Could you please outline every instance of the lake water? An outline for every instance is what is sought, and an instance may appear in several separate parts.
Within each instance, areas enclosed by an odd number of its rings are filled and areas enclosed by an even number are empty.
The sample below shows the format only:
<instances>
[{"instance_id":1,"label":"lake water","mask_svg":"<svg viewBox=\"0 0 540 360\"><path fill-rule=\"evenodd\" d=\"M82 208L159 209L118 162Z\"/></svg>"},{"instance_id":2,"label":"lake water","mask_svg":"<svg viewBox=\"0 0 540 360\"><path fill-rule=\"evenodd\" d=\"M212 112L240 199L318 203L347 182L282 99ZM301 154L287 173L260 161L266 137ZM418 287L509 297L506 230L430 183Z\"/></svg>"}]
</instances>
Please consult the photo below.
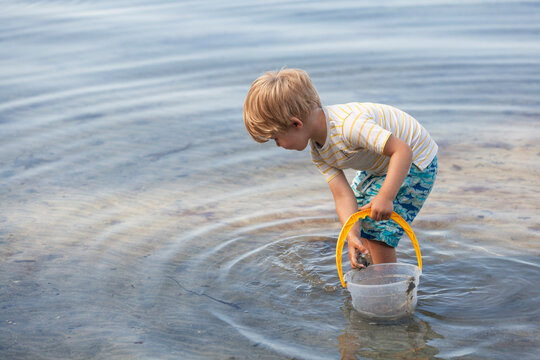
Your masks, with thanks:
<instances>
[{"instance_id":1,"label":"lake water","mask_svg":"<svg viewBox=\"0 0 540 360\"><path fill-rule=\"evenodd\" d=\"M0 359L534 359L540 352L540 5L538 1L231 1L12 1L0 3ZM251 82L265 71L287 66L308 70L325 104L366 101L390 104L411 113L425 125L440 145L438 180L432 194L413 225L422 250L424 264L415 316L401 321L381 323L361 318L352 308L348 292L341 288L335 264L335 244L340 228L327 184L310 161L308 152L293 152L253 142L242 125L242 104ZM405 237L397 248L399 261L415 263L414 249Z\"/></svg>"}]
</instances>

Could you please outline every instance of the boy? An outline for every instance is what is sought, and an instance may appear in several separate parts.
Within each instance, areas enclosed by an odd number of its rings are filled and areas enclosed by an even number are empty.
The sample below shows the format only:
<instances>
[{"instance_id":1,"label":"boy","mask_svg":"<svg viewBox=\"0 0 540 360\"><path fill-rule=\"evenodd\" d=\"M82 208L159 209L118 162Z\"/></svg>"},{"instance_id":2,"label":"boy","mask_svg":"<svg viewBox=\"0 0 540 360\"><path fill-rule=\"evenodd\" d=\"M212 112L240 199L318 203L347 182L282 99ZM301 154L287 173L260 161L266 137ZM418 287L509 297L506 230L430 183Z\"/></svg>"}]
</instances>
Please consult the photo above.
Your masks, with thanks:
<instances>
[{"instance_id":1,"label":"boy","mask_svg":"<svg viewBox=\"0 0 540 360\"><path fill-rule=\"evenodd\" d=\"M354 225L347 238L351 267L365 267L357 261L359 254L370 254L374 264L396 262L396 247L404 231L393 221L388 220L394 210L410 223L414 219L432 188L437 172L437 145L426 130L411 116L402 111L387 105L368 103L351 103L323 107L316 90L306 72L299 69L285 69L275 72L268 72L254 81L244 103L244 122L249 133L256 142L276 141L276 145L291 150L304 150L310 143L312 160L326 178L334 199L337 213L342 225L346 222L350 215L360 210L371 208L371 216ZM349 185L343 171L346 167L359 170L353 182Z\"/></svg>"}]
</instances>

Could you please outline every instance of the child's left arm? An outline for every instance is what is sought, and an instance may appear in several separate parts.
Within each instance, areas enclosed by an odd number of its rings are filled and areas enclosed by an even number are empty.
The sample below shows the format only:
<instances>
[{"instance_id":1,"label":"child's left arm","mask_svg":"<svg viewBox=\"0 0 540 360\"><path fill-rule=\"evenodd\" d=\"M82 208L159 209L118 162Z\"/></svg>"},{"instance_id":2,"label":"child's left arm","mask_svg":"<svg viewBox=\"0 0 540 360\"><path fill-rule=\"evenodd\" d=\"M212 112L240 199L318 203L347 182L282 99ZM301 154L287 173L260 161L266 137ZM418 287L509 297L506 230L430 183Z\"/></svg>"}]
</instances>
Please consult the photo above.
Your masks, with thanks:
<instances>
[{"instance_id":1,"label":"child's left arm","mask_svg":"<svg viewBox=\"0 0 540 360\"><path fill-rule=\"evenodd\" d=\"M383 149L383 154L390 157L389 165L386 178L378 194L373 198L371 202L360 208L360 210L371 208L371 218L376 221L389 219L393 210L393 202L403 182L408 174L412 161L412 150L405 142L393 135L390 135Z\"/></svg>"}]
</instances>

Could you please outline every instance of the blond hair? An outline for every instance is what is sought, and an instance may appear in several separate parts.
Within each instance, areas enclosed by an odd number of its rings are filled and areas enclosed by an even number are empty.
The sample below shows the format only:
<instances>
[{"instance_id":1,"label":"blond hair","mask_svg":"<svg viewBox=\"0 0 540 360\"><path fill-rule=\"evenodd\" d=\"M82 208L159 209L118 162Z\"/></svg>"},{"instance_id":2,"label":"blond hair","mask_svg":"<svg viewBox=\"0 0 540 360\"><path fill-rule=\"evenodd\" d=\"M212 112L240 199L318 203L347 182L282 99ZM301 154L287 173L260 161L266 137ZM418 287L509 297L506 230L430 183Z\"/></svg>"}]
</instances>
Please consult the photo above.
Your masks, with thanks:
<instances>
[{"instance_id":1,"label":"blond hair","mask_svg":"<svg viewBox=\"0 0 540 360\"><path fill-rule=\"evenodd\" d=\"M273 138L278 132L287 130L291 125L291 117L297 117L304 122L311 111L321 106L320 98L307 73L300 69L283 69L278 71L270 71L259 77L253 82L245 100L243 113L244 121L247 130L254 140L261 143Z\"/></svg>"}]
</instances>

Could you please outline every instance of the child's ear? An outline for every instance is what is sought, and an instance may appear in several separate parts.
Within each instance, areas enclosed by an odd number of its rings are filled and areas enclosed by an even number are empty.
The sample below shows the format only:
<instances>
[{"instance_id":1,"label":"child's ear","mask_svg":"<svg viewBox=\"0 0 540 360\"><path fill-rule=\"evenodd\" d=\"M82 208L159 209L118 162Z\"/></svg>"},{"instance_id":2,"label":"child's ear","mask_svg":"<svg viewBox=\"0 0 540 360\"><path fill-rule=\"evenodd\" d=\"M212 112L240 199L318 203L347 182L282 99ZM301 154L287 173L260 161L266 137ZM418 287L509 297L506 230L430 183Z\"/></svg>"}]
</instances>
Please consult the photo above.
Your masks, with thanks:
<instances>
[{"instance_id":1,"label":"child's ear","mask_svg":"<svg viewBox=\"0 0 540 360\"><path fill-rule=\"evenodd\" d=\"M292 117L291 120L292 123L294 127L298 128L302 128L303 124L303 123L300 119L296 117Z\"/></svg>"}]
</instances>

